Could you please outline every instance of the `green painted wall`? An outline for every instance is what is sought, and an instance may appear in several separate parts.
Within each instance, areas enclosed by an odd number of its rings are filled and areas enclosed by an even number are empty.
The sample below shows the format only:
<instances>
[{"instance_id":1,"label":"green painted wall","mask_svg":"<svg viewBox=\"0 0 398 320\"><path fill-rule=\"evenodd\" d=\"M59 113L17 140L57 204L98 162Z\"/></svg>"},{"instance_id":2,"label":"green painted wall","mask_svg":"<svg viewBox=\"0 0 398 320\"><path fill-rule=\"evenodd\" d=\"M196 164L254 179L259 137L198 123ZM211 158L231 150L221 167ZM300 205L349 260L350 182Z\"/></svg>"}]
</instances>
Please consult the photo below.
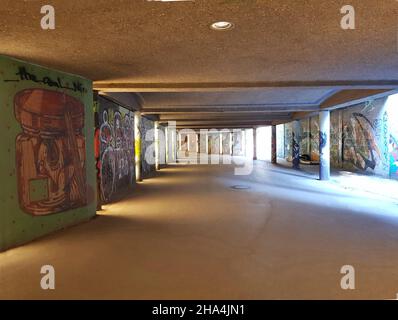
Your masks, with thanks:
<instances>
[{"instance_id":1,"label":"green painted wall","mask_svg":"<svg viewBox=\"0 0 398 320\"><path fill-rule=\"evenodd\" d=\"M93 143L94 131L93 94L91 81L72 75L59 72L6 57L0 55L0 130L1 134L0 153L0 205L0 251L29 241L54 231L88 219L95 216L96 202L94 147Z\"/></svg>"}]
</instances>

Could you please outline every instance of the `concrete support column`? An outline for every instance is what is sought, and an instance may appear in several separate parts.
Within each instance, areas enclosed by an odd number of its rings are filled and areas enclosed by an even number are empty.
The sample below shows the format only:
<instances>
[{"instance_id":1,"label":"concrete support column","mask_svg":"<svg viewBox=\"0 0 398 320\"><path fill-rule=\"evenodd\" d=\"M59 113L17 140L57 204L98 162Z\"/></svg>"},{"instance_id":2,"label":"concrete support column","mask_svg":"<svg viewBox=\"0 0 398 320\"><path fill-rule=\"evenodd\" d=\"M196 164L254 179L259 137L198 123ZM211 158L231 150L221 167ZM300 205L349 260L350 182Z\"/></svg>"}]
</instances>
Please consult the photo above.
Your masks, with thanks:
<instances>
[{"instance_id":1,"label":"concrete support column","mask_svg":"<svg viewBox=\"0 0 398 320\"><path fill-rule=\"evenodd\" d=\"M272 164L276 164L277 162L277 144L276 129L276 125L272 125L271 132L271 162Z\"/></svg>"},{"instance_id":2,"label":"concrete support column","mask_svg":"<svg viewBox=\"0 0 398 320\"><path fill-rule=\"evenodd\" d=\"M209 138L208 131L206 131L206 145L205 149L206 147L205 151L206 149L206 154L209 154Z\"/></svg>"},{"instance_id":3,"label":"concrete support column","mask_svg":"<svg viewBox=\"0 0 398 320\"><path fill-rule=\"evenodd\" d=\"M176 129L175 128L172 132L172 136L173 142L172 141L173 151L173 157L174 157L173 159L176 163L177 161L178 151L177 144L177 140L178 138Z\"/></svg>"},{"instance_id":4,"label":"concrete support column","mask_svg":"<svg viewBox=\"0 0 398 320\"><path fill-rule=\"evenodd\" d=\"M230 149L230 154L232 157L233 153L233 133L231 132L229 133Z\"/></svg>"},{"instance_id":5,"label":"concrete support column","mask_svg":"<svg viewBox=\"0 0 398 320\"><path fill-rule=\"evenodd\" d=\"M253 160L257 160L257 138L256 129L257 131L256 127L253 127Z\"/></svg>"},{"instance_id":6,"label":"concrete support column","mask_svg":"<svg viewBox=\"0 0 398 320\"><path fill-rule=\"evenodd\" d=\"M180 156L182 147L182 143L181 138L182 138L180 132L176 130L176 155L175 153L176 163L177 163Z\"/></svg>"},{"instance_id":7,"label":"concrete support column","mask_svg":"<svg viewBox=\"0 0 398 320\"><path fill-rule=\"evenodd\" d=\"M299 169L300 167L300 146L299 142L300 136L300 122L296 120L296 121L293 122L292 144L292 154L293 168L295 169Z\"/></svg>"},{"instance_id":8,"label":"concrete support column","mask_svg":"<svg viewBox=\"0 0 398 320\"><path fill-rule=\"evenodd\" d=\"M219 136L219 154L222 155L223 153L223 136L222 131L220 131Z\"/></svg>"},{"instance_id":9,"label":"concrete support column","mask_svg":"<svg viewBox=\"0 0 398 320\"><path fill-rule=\"evenodd\" d=\"M155 169L158 170L160 169L160 163L159 165L160 159L160 149L159 132L159 125L158 121L155 121L154 128L155 126L155 139L154 137L155 143Z\"/></svg>"},{"instance_id":10,"label":"concrete support column","mask_svg":"<svg viewBox=\"0 0 398 320\"><path fill-rule=\"evenodd\" d=\"M319 115L319 125L320 129L319 136L319 151L320 157L319 176L320 180L330 180L330 111L321 111Z\"/></svg>"},{"instance_id":11,"label":"concrete support column","mask_svg":"<svg viewBox=\"0 0 398 320\"><path fill-rule=\"evenodd\" d=\"M171 163L175 161L174 158L175 151L174 148L175 142L174 138L174 134L173 130L169 127L168 128L169 138L168 138L170 142L169 143L169 162Z\"/></svg>"},{"instance_id":12,"label":"concrete support column","mask_svg":"<svg viewBox=\"0 0 398 320\"><path fill-rule=\"evenodd\" d=\"M165 153L166 158L165 160L167 165L169 162L169 130L167 126L165 128Z\"/></svg>"},{"instance_id":13,"label":"concrete support column","mask_svg":"<svg viewBox=\"0 0 398 320\"><path fill-rule=\"evenodd\" d=\"M167 130L167 134L166 136L168 140L168 142L166 145L168 146L168 150L167 155L168 153L168 160L167 158L168 163L170 163L175 162L176 158L176 135L175 137L176 131L176 123L174 122L169 121L168 123Z\"/></svg>"},{"instance_id":14,"label":"concrete support column","mask_svg":"<svg viewBox=\"0 0 398 320\"><path fill-rule=\"evenodd\" d=\"M206 139L207 141L207 129L200 129L199 136L199 154L200 164L208 164L207 144Z\"/></svg>"},{"instance_id":15,"label":"concrete support column","mask_svg":"<svg viewBox=\"0 0 398 320\"><path fill-rule=\"evenodd\" d=\"M135 112L134 115L134 127L135 147L135 171L136 181L142 181L141 162L141 134L140 130L141 120L141 116L140 112Z\"/></svg>"},{"instance_id":16,"label":"concrete support column","mask_svg":"<svg viewBox=\"0 0 398 320\"><path fill-rule=\"evenodd\" d=\"M246 149L246 130L242 129L241 131L242 145L242 153L244 157L245 155L245 158L247 154Z\"/></svg>"}]
</instances>

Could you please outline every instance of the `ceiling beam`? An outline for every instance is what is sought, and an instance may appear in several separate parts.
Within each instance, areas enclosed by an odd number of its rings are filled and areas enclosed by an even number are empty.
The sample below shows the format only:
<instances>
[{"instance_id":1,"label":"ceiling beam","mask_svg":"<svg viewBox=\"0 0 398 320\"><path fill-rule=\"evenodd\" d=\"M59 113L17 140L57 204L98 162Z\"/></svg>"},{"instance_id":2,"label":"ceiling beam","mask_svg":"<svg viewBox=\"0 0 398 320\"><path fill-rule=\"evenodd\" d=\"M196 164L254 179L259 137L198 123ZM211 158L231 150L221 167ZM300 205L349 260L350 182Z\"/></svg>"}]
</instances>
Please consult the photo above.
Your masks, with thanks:
<instances>
[{"instance_id":1,"label":"ceiling beam","mask_svg":"<svg viewBox=\"0 0 398 320\"><path fill-rule=\"evenodd\" d=\"M179 107L143 108L142 111L143 114L164 114L179 113L183 114L190 113L224 113L236 113L267 112L285 112L308 111L318 111L320 110L318 105L309 104L299 105L287 105L279 104L277 105L263 105L254 107L249 105L245 107L230 107L226 106L222 107L205 106L201 107Z\"/></svg>"},{"instance_id":2,"label":"ceiling beam","mask_svg":"<svg viewBox=\"0 0 398 320\"><path fill-rule=\"evenodd\" d=\"M168 121L189 120L206 120L223 119L234 120L267 119L290 118L292 114L290 113L278 113L233 113L232 114L228 113L201 113L179 114L162 114L158 117L160 121Z\"/></svg>"},{"instance_id":3,"label":"ceiling beam","mask_svg":"<svg viewBox=\"0 0 398 320\"><path fill-rule=\"evenodd\" d=\"M390 90L380 89L370 89L366 90L343 90L334 94L327 99L321 104L321 108L325 108L336 107L343 104L350 103L353 101L357 101L363 99L373 99L377 96L384 96Z\"/></svg>"},{"instance_id":4,"label":"ceiling beam","mask_svg":"<svg viewBox=\"0 0 398 320\"><path fill-rule=\"evenodd\" d=\"M254 82L222 82L200 83L147 83L113 82L108 82L98 81L94 82L94 89L105 92L200 92L223 91L256 90L261 90L267 88L308 88L327 87L339 89L391 89L398 88L398 80L356 80L352 81L348 80L326 81L276 81Z\"/></svg>"},{"instance_id":5,"label":"ceiling beam","mask_svg":"<svg viewBox=\"0 0 398 320\"><path fill-rule=\"evenodd\" d=\"M241 125L256 126L267 125L273 121L271 120L256 120L258 121L252 120L231 121L225 120L218 120L210 121L212 120L207 120L198 122L193 121L181 121L177 122L177 126L193 127L214 126L212 125L225 126L234 125L238 126Z\"/></svg>"},{"instance_id":6,"label":"ceiling beam","mask_svg":"<svg viewBox=\"0 0 398 320\"><path fill-rule=\"evenodd\" d=\"M176 126L176 129L180 130L181 129L185 129L196 130L205 129L209 130L214 129L221 129L219 130L226 129L231 129L229 130L236 129L250 129L254 127L256 127L252 125L238 125L232 124L227 126L225 125L214 125L208 126L210 125L196 126ZM265 123L260 126L270 126L274 123L270 122L269 123Z\"/></svg>"},{"instance_id":7,"label":"ceiling beam","mask_svg":"<svg viewBox=\"0 0 398 320\"><path fill-rule=\"evenodd\" d=\"M288 121L294 119L291 117L277 117L273 118L262 118L252 119L248 118L236 119L202 119L180 120L176 121L177 125L185 124L190 125L210 124L215 123L221 123L219 124L228 123L240 123L245 124L243 123L248 123L252 124L261 123L265 121L271 121L275 120ZM167 123L171 120L166 121L162 120L164 121L159 120L160 123Z\"/></svg>"},{"instance_id":8,"label":"ceiling beam","mask_svg":"<svg viewBox=\"0 0 398 320\"><path fill-rule=\"evenodd\" d=\"M107 99L128 109L132 111L140 111L142 107L142 101L139 100L138 95L137 95L130 93L116 93L99 92L99 95Z\"/></svg>"},{"instance_id":9,"label":"ceiling beam","mask_svg":"<svg viewBox=\"0 0 398 320\"><path fill-rule=\"evenodd\" d=\"M347 90L339 92L325 101L321 106L320 110L334 110L348 107L352 106L372 100L383 98L393 94L398 93L397 89L393 90ZM304 119L310 117L317 116L320 111L316 112L296 112L292 114L292 119L297 120Z\"/></svg>"}]
</instances>

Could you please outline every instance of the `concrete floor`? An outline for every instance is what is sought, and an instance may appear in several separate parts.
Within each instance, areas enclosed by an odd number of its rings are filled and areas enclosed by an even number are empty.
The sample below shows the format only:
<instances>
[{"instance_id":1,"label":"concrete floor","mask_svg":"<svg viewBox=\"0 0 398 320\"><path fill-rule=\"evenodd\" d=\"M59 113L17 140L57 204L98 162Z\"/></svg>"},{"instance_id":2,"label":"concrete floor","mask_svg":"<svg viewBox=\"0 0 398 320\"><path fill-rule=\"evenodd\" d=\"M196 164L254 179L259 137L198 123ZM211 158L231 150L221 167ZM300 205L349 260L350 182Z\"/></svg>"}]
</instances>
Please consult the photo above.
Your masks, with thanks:
<instances>
[{"instance_id":1,"label":"concrete floor","mask_svg":"<svg viewBox=\"0 0 398 320\"><path fill-rule=\"evenodd\" d=\"M395 299L398 292L398 200L364 191L349 190L335 183L316 181L310 173L258 161L251 176L233 176L233 166L191 166L175 165L161 171L158 176L140 183L134 195L118 203L106 206L100 216L91 221L46 237L21 247L0 254L0 298L24 298L45 299L49 298L86 299L90 298L151 299L341 299ZM45 264L54 265L56 273L56 291L44 291L40 289L40 267ZM356 268L356 291L343 291L340 287L340 268L348 263ZM233 190L232 185L249 186L250 190Z\"/></svg>"}]
</instances>

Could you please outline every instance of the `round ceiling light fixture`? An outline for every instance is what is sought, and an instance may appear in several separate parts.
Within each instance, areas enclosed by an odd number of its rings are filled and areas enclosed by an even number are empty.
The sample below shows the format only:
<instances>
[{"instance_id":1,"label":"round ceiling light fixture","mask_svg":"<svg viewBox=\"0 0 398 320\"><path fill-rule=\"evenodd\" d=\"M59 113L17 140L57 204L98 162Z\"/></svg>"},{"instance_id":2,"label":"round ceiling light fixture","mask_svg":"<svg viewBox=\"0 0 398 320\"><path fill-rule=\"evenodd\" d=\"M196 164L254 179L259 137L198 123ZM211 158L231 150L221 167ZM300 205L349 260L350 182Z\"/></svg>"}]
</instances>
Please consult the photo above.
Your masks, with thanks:
<instances>
[{"instance_id":1,"label":"round ceiling light fixture","mask_svg":"<svg viewBox=\"0 0 398 320\"><path fill-rule=\"evenodd\" d=\"M234 26L234 24L230 22L226 21L219 21L211 24L211 29L218 31L224 31L232 29Z\"/></svg>"}]
</instances>

